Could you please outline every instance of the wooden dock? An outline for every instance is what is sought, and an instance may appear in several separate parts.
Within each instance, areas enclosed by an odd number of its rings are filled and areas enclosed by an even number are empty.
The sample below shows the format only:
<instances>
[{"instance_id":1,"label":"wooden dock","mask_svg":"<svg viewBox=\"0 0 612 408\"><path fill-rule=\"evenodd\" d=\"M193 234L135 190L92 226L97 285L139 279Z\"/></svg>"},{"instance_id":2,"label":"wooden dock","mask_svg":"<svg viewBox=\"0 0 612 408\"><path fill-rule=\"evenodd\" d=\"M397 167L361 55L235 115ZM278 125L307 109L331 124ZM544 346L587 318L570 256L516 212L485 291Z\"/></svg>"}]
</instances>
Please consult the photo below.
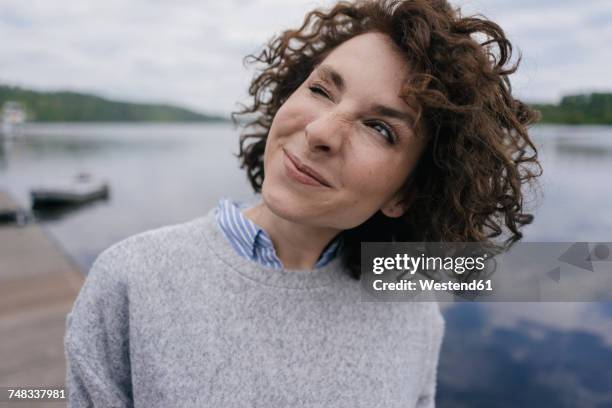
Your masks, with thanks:
<instances>
[{"instance_id":1,"label":"wooden dock","mask_svg":"<svg viewBox=\"0 0 612 408\"><path fill-rule=\"evenodd\" d=\"M14 224L0 224L0 387L63 387L65 383L65 365L63 347L63 340L66 315L69 311L84 280L84 276L57 243L38 224L30 223L21 227ZM58 407L67 404L29 402L9 403L0 401L0 407L11 406ZM16 203L5 193L0 190L0 208L18 207Z\"/></svg>"}]
</instances>

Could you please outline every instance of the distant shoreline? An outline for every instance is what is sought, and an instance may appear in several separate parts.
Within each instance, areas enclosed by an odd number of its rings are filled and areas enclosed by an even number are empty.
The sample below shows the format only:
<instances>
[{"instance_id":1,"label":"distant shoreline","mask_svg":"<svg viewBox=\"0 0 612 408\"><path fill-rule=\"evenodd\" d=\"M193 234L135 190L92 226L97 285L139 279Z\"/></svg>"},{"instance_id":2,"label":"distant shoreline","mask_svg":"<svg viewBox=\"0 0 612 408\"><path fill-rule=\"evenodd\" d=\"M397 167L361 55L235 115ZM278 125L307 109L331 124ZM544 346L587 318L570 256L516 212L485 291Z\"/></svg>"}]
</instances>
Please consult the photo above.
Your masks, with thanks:
<instances>
[{"instance_id":1,"label":"distant shoreline","mask_svg":"<svg viewBox=\"0 0 612 408\"><path fill-rule=\"evenodd\" d=\"M99 126L128 125L200 125L217 124L230 125L233 123L229 120L213 120L209 121L28 121L20 126L51 126L74 125L84 125L91 126L95 125Z\"/></svg>"},{"instance_id":2,"label":"distant shoreline","mask_svg":"<svg viewBox=\"0 0 612 408\"><path fill-rule=\"evenodd\" d=\"M98 122L229 122L231 118L219 115L201 113L185 108L167 104L155 104L124 102L111 100L88 94L69 92L42 92L4 85L0 85L0 108L10 106L14 110L17 105L25 113L27 122L75 122L79 123Z\"/></svg>"},{"instance_id":3,"label":"distant shoreline","mask_svg":"<svg viewBox=\"0 0 612 408\"><path fill-rule=\"evenodd\" d=\"M548 124L583 125L612 125L612 93L592 93L590 94L583 94L566 96L562 98L559 104L529 104L530 107L537 110L541 113L542 117L539 123Z\"/></svg>"}]
</instances>

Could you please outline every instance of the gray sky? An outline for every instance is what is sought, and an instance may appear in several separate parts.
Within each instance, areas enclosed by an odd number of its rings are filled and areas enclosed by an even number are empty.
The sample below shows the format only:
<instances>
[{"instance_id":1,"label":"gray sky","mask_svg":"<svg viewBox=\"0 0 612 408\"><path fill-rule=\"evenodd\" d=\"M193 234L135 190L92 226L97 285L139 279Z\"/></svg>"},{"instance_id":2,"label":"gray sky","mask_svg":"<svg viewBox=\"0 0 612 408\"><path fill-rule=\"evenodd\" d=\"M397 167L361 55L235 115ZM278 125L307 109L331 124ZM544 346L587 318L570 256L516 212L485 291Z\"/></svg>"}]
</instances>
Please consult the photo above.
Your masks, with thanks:
<instances>
[{"instance_id":1,"label":"gray sky","mask_svg":"<svg viewBox=\"0 0 612 408\"><path fill-rule=\"evenodd\" d=\"M206 112L224 114L237 109L237 101L244 101L253 70L242 65L243 56L258 50L265 41L281 30L298 26L306 12L313 8L334 3L328 0L78 0L0 0L0 82L43 90L70 90L86 92L120 100L173 103ZM612 0L451 0L453 4L462 6L464 14L481 13L500 24L514 44L523 52L523 64L513 82L515 94L528 101L557 101L563 94L611 89L610 68L612 64Z\"/></svg>"}]
</instances>

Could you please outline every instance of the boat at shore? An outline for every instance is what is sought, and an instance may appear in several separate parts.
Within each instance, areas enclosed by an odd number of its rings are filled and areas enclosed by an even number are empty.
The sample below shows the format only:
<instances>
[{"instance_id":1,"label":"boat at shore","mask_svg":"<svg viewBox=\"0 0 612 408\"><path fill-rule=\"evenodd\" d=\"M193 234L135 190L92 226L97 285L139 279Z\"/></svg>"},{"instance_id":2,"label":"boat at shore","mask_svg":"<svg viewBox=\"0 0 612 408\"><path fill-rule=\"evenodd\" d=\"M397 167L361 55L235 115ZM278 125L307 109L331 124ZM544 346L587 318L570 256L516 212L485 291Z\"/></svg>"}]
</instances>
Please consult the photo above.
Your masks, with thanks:
<instances>
[{"instance_id":1,"label":"boat at shore","mask_svg":"<svg viewBox=\"0 0 612 408\"><path fill-rule=\"evenodd\" d=\"M81 173L72 180L41 186L31 189L30 193L32 201L32 208L37 209L53 207L60 207L81 205L95 200L107 198L109 194L109 185L104 181L95 179L87 173Z\"/></svg>"}]
</instances>

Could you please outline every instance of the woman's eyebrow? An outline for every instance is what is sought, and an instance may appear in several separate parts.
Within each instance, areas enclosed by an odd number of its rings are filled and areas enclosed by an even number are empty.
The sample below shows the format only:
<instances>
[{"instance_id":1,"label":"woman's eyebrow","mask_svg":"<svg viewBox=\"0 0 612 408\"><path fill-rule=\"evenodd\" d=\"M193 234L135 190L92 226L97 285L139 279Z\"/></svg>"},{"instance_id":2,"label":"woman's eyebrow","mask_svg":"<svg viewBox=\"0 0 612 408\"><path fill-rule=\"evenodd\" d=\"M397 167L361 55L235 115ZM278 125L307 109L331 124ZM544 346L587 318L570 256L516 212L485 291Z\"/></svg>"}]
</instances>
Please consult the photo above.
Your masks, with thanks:
<instances>
[{"instance_id":1,"label":"woman's eyebrow","mask_svg":"<svg viewBox=\"0 0 612 408\"><path fill-rule=\"evenodd\" d=\"M315 69L320 76L325 80L334 84L338 89L342 93L345 89L345 83L343 77L335 70L331 67L327 65L318 65Z\"/></svg>"},{"instance_id":2,"label":"woman's eyebrow","mask_svg":"<svg viewBox=\"0 0 612 408\"><path fill-rule=\"evenodd\" d=\"M398 119L404 122L408 127L413 128L415 125L415 121L414 116L408 113L401 111L395 109L387 106L381 105L375 105L372 107L372 111L382 116Z\"/></svg>"}]
</instances>

